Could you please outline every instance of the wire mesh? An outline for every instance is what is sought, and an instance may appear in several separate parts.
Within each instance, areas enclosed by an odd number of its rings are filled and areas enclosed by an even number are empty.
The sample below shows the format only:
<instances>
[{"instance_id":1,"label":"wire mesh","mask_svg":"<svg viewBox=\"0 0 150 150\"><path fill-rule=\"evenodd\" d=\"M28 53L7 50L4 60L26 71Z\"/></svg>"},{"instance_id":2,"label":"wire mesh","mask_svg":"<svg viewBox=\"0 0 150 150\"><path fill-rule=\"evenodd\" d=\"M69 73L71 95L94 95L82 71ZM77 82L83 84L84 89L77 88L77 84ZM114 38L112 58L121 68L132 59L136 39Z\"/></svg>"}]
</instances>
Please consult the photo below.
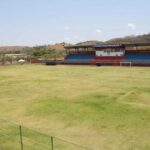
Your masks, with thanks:
<instances>
[{"instance_id":1,"label":"wire mesh","mask_svg":"<svg viewBox=\"0 0 150 150\"><path fill-rule=\"evenodd\" d=\"M19 130L19 126L16 125L12 123L5 120L1 120L0 118L0 146L2 147L1 149L9 150L11 149L20 150L20 141Z\"/></svg>"},{"instance_id":2,"label":"wire mesh","mask_svg":"<svg viewBox=\"0 0 150 150\"><path fill-rule=\"evenodd\" d=\"M92 149L64 140L63 139L47 135L25 127L17 124L13 122L11 122L7 120L0 119L0 150L92 150Z\"/></svg>"}]
</instances>

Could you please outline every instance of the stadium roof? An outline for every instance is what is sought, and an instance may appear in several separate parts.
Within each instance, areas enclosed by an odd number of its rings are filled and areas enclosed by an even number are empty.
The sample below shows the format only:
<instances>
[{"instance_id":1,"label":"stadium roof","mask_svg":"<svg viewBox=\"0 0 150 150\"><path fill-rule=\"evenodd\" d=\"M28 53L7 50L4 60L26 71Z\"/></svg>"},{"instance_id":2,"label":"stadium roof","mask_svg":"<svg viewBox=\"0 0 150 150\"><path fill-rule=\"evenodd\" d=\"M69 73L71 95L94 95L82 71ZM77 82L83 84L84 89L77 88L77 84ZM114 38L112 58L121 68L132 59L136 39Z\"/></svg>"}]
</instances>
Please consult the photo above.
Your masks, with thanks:
<instances>
[{"instance_id":1,"label":"stadium roof","mask_svg":"<svg viewBox=\"0 0 150 150\"><path fill-rule=\"evenodd\" d=\"M124 47L131 47L146 46L150 46L150 43L132 43L130 44L102 44L88 45L77 45L67 46L64 48L68 49L72 49L87 48L109 48Z\"/></svg>"},{"instance_id":2,"label":"stadium roof","mask_svg":"<svg viewBox=\"0 0 150 150\"><path fill-rule=\"evenodd\" d=\"M85 48L93 48L94 45L74 45L70 46L67 46L64 48L68 49L72 49Z\"/></svg>"},{"instance_id":3,"label":"stadium roof","mask_svg":"<svg viewBox=\"0 0 150 150\"><path fill-rule=\"evenodd\" d=\"M120 44L97 44L92 46L95 48L111 48L124 47L124 45Z\"/></svg>"},{"instance_id":4,"label":"stadium roof","mask_svg":"<svg viewBox=\"0 0 150 150\"><path fill-rule=\"evenodd\" d=\"M133 47L142 46L150 46L150 43L132 43L130 44L122 44L126 47L130 47L128 46L132 47L133 45Z\"/></svg>"}]
</instances>

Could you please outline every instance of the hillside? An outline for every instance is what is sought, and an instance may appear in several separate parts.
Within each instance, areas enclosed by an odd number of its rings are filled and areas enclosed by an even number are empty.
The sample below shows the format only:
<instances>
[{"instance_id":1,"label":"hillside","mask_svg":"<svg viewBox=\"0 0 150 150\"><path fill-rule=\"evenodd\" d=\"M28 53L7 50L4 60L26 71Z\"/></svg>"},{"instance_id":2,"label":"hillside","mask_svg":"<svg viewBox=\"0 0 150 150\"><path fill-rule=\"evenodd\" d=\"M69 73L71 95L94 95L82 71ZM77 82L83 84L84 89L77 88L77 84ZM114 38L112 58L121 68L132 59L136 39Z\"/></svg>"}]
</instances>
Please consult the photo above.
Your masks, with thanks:
<instances>
[{"instance_id":1,"label":"hillside","mask_svg":"<svg viewBox=\"0 0 150 150\"><path fill-rule=\"evenodd\" d=\"M64 43L58 43L51 45L45 45L46 48L50 49L61 50L65 50L64 46L68 46L72 44L68 43L62 42Z\"/></svg>"},{"instance_id":2,"label":"hillside","mask_svg":"<svg viewBox=\"0 0 150 150\"><path fill-rule=\"evenodd\" d=\"M115 38L108 41L106 42L109 43L113 43L111 44L116 43L146 43L150 42L150 33L148 34L140 35L136 36L132 35L134 36L128 36L121 38Z\"/></svg>"},{"instance_id":3,"label":"hillside","mask_svg":"<svg viewBox=\"0 0 150 150\"><path fill-rule=\"evenodd\" d=\"M146 43L150 42L150 33L148 34L140 35L136 36L132 35L134 36L129 36L118 38L111 39L107 41L103 42L104 41L99 41L95 40L87 41L78 43L75 45L86 45L103 44L108 44L125 43ZM12 52L17 53L18 51L21 52L32 51L33 49L37 49L41 48L46 50L49 49L57 51L57 53L61 52L65 50L63 46L72 45L68 43L57 43L53 45L45 45L33 47L21 46L10 46L0 47L0 52Z\"/></svg>"},{"instance_id":4,"label":"hillside","mask_svg":"<svg viewBox=\"0 0 150 150\"><path fill-rule=\"evenodd\" d=\"M0 52L11 52L18 51L23 52L21 51L31 50L36 47L44 47L46 49L63 50L65 50L64 47L64 46L69 45L71 44L65 43L57 43L53 45L44 45L32 47L24 46L6 46L0 47Z\"/></svg>"},{"instance_id":5,"label":"hillside","mask_svg":"<svg viewBox=\"0 0 150 150\"><path fill-rule=\"evenodd\" d=\"M22 51L28 48L29 47L21 46L2 46L4 47L0 47L0 51L6 51L4 52L13 51Z\"/></svg>"},{"instance_id":6,"label":"hillside","mask_svg":"<svg viewBox=\"0 0 150 150\"><path fill-rule=\"evenodd\" d=\"M135 35L123 37L111 39L107 41L103 42L104 41L97 41L95 40L91 41L87 41L79 43L76 44L79 45L87 45L102 44L109 44L124 43L149 43L150 41L150 33L148 34L141 35L135 36Z\"/></svg>"},{"instance_id":7,"label":"hillside","mask_svg":"<svg viewBox=\"0 0 150 150\"><path fill-rule=\"evenodd\" d=\"M105 42L94 40L92 41L87 41L78 43L75 45L92 45L99 44L103 44Z\"/></svg>"}]
</instances>

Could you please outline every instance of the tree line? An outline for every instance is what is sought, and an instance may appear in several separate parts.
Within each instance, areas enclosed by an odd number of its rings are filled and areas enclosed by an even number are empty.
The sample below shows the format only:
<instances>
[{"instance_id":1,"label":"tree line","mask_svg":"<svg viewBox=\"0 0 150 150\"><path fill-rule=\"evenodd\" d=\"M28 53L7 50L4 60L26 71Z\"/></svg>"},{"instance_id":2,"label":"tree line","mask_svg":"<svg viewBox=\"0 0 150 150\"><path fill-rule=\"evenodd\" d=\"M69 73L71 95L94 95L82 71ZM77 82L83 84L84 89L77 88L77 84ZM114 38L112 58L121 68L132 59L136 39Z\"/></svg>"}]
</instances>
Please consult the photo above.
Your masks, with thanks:
<instances>
[{"instance_id":1,"label":"tree line","mask_svg":"<svg viewBox=\"0 0 150 150\"><path fill-rule=\"evenodd\" d=\"M52 48L49 46L38 46L34 47L26 47L20 50L16 49L18 50L12 50L14 51L9 50L5 51L6 50L0 51L0 64L6 64L6 62L10 63L11 64L16 61L16 62L20 59L24 59L28 61L30 61L32 59L41 59L46 60L63 59L65 57L66 53L64 49L58 49ZM24 54L27 56L19 56L11 57L14 56L10 54Z\"/></svg>"}]
</instances>

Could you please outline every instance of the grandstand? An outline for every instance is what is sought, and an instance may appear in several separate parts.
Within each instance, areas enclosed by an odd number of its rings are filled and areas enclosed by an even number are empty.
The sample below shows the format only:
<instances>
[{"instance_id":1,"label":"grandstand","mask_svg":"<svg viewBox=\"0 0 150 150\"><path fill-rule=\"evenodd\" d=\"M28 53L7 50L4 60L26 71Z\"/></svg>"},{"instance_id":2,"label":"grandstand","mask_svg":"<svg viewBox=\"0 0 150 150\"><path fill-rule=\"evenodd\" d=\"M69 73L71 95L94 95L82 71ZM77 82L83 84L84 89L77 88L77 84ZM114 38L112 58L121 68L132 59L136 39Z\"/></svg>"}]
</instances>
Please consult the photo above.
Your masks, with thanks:
<instances>
[{"instance_id":1,"label":"grandstand","mask_svg":"<svg viewBox=\"0 0 150 150\"><path fill-rule=\"evenodd\" d=\"M140 43L138 44L112 44L88 45L83 45L67 46L66 48L65 46L67 55L63 63L66 64L74 64L93 65L99 65L97 66L104 65L121 65L146 66L150 66L150 43Z\"/></svg>"}]
</instances>

